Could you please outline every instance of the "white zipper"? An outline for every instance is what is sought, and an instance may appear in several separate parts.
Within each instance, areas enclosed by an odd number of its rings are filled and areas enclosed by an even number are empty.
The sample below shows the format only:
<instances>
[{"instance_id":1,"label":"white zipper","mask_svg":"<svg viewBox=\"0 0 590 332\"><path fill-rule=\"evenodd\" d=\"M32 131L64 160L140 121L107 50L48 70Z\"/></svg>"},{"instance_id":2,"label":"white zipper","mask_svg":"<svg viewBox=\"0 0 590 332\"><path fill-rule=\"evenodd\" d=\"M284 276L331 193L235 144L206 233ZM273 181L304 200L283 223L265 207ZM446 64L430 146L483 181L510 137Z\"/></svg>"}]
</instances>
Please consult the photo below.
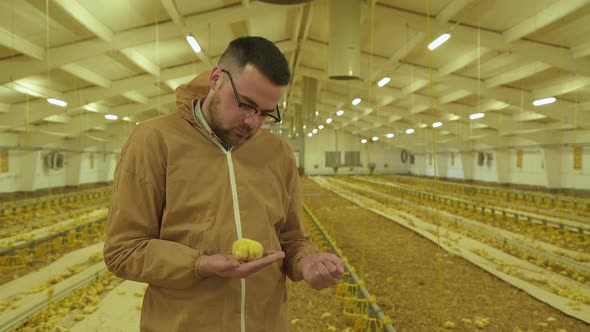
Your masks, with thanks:
<instances>
[{"instance_id":1,"label":"white zipper","mask_svg":"<svg viewBox=\"0 0 590 332\"><path fill-rule=\"evenodd\" d=\"M242 232L240 212L238 200L234 169L231 154L231 148L230 151L224 151L227 157L231 188L233 201L234 215L238 240L242 238ZM241 318L240 320L241 332L245 332L245 311L246 289L245 279L241 277Z\"/></svg>"},{"instance_id":2,"label":"white zipper","mask_svg":"<svg viewBox=\"0 0 590 332\"><path fill-rule=\"evenodd\" d=\"M231 153L233 146L227 151L215 137L212 141L225 153L227 159L232 195L235 224L236 224L237 240L242 239L242 233L241 220L237 193L237 189L233 164ZM245 311L246 291L246 287L245 278L241 278L241 311L240 324L241 332L245 332ZM193 117L198 124L199 122L193 110ZM209 134L215 135L211 133Z\"/></svg>"}]
</instances>

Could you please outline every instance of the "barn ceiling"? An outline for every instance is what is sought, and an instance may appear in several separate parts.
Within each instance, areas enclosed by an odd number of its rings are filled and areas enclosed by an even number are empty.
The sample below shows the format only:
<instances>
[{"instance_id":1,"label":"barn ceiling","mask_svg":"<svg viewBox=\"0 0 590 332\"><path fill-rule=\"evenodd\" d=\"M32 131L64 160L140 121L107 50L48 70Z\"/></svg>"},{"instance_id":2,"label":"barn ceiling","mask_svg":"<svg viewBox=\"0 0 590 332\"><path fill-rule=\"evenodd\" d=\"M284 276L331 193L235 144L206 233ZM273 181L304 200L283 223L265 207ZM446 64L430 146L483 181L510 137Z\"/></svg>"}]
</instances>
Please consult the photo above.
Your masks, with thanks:
<instances>
[{"instance_id":1,"label":"barn ceiling","mask_svg":"<svg viewBox=\"0 0 590 332\"><path fill-rule=\"evenodd\" d=\"M287 56L294 76L283 102L286 120L273 131L291 135L296 110L303 102L303 86L307 77L318 81L317 115L305 109L306 133L321 124L363 138L380 137L379 142L416 150L432 148L433 141L441 151L526 144L587 144L590 139L590 0L397 0L361 1L360 20L360 79L340 81L328 78L330 34L330 1L323 0L287 5L279 5L247 0L2 0L0 4L0 131L16 134L22 143L34 146L48 145L81 148L103 146L118 149L138 121L175 111L174 88L215 64L228 42L239 36L258 35L272 40ZM445 32L451 35L448 41L432 51L426 46ZM195 54L184 37L189 33L195 37L203 50ZM533 101L550 97L557 98L554 103L534 107ZM68 102L66 108L49 104L46 98L56 98ZM387 76L391 80L381 88L376 83ZM118 115L118 120L106 120L105 114ZM485 113L483 118L469 119L474 113ZM360 104L352 105L354 98L361 98Z\"/></svg>"}]
</instances>

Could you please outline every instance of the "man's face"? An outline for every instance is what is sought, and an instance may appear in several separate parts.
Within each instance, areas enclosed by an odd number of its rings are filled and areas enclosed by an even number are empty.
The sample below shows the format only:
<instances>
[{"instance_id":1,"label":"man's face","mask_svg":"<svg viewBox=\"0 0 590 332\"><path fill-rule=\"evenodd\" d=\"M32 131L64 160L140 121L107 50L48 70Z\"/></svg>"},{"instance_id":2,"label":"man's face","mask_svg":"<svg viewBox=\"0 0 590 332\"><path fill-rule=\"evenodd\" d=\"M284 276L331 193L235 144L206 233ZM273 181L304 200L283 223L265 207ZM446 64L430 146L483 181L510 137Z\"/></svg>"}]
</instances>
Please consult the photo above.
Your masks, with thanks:
<instances>
[{"instance_id":1,"label":"man's face","mask_svg":"<svg viewBox=\"0 0 590 332\"><path fill-rule=\"evenodd\" d=\"M219 74L222 82L216 86L211 102L208 107L210 126L214 133L226 143L235 146L242 144L253 136L268 118L259 114L252 114L252 109L239 107L229 77L216 66L212 74ZM284 87L275 85L252 65L246 65L241 73L231 73L236 90L239 95L240 101L255 106L259 111L263 112L274 110L284 92Z\"/></svg>"}]
</instances>

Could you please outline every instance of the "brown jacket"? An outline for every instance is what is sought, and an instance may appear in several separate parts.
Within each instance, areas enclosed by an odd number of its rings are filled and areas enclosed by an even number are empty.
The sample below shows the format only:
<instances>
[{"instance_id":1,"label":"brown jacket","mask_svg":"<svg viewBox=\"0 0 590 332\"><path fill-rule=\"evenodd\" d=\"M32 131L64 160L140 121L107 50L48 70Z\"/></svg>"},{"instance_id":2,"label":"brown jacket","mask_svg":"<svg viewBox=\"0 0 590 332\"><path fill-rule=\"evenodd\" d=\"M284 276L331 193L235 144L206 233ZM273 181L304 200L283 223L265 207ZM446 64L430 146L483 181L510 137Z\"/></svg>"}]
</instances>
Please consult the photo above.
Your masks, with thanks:
<instances>
[{"instance_id":1,"label":"brown jacket","mask_svg":"<svg viewBox=\"0 0 590 332\"><path fill-rule=\"evenodd\" d=\"M176 89L178 112L141 122L132 133L123 149L116 170L104 250L104 258L109 270L121 278L148 283L141 315L141 331L241 331L242 309L244 305L245 331L290 331L285 275L296 281L302 278L298 265L301 257L319 251L310 241L302 222L301 194L294 156L287 144L263 129L245 143L227 152L217 145L214 138L195 119L192 106L196 98L206 95L208 89L195 80ZM203 278L195 275L195 263L202 254L231 253L231 246L238 237L238 218L241 223L242 237L256 240L262 243L265 249L284 250L286 254L284 259L265 268L247 279ZM232 171L235 178L235 198L230 180Z\"/></svg>"}]
</instances>

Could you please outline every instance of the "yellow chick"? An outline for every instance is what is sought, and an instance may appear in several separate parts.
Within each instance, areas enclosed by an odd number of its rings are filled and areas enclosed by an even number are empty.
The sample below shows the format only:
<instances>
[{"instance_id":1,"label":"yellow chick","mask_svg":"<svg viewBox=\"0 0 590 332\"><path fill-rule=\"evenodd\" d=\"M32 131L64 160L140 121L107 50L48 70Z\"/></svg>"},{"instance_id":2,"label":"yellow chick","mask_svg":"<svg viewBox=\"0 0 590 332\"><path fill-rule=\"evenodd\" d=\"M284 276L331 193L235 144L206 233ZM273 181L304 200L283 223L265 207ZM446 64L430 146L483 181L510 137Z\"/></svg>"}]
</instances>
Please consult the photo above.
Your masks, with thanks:
<instances>
[{"instance_id":1,"label":"yellow chick","mask_svg":"<svg viewBox=\"0 0 590 332\"><path fill-rule=\"evenodd\" d=\"M256 241L248 239L243 238L234 242L232 246L232 255L241 261L245 261L247 262L259 259L263 257L263 248L262 244Z\"/></svg>"}]
</instances>

